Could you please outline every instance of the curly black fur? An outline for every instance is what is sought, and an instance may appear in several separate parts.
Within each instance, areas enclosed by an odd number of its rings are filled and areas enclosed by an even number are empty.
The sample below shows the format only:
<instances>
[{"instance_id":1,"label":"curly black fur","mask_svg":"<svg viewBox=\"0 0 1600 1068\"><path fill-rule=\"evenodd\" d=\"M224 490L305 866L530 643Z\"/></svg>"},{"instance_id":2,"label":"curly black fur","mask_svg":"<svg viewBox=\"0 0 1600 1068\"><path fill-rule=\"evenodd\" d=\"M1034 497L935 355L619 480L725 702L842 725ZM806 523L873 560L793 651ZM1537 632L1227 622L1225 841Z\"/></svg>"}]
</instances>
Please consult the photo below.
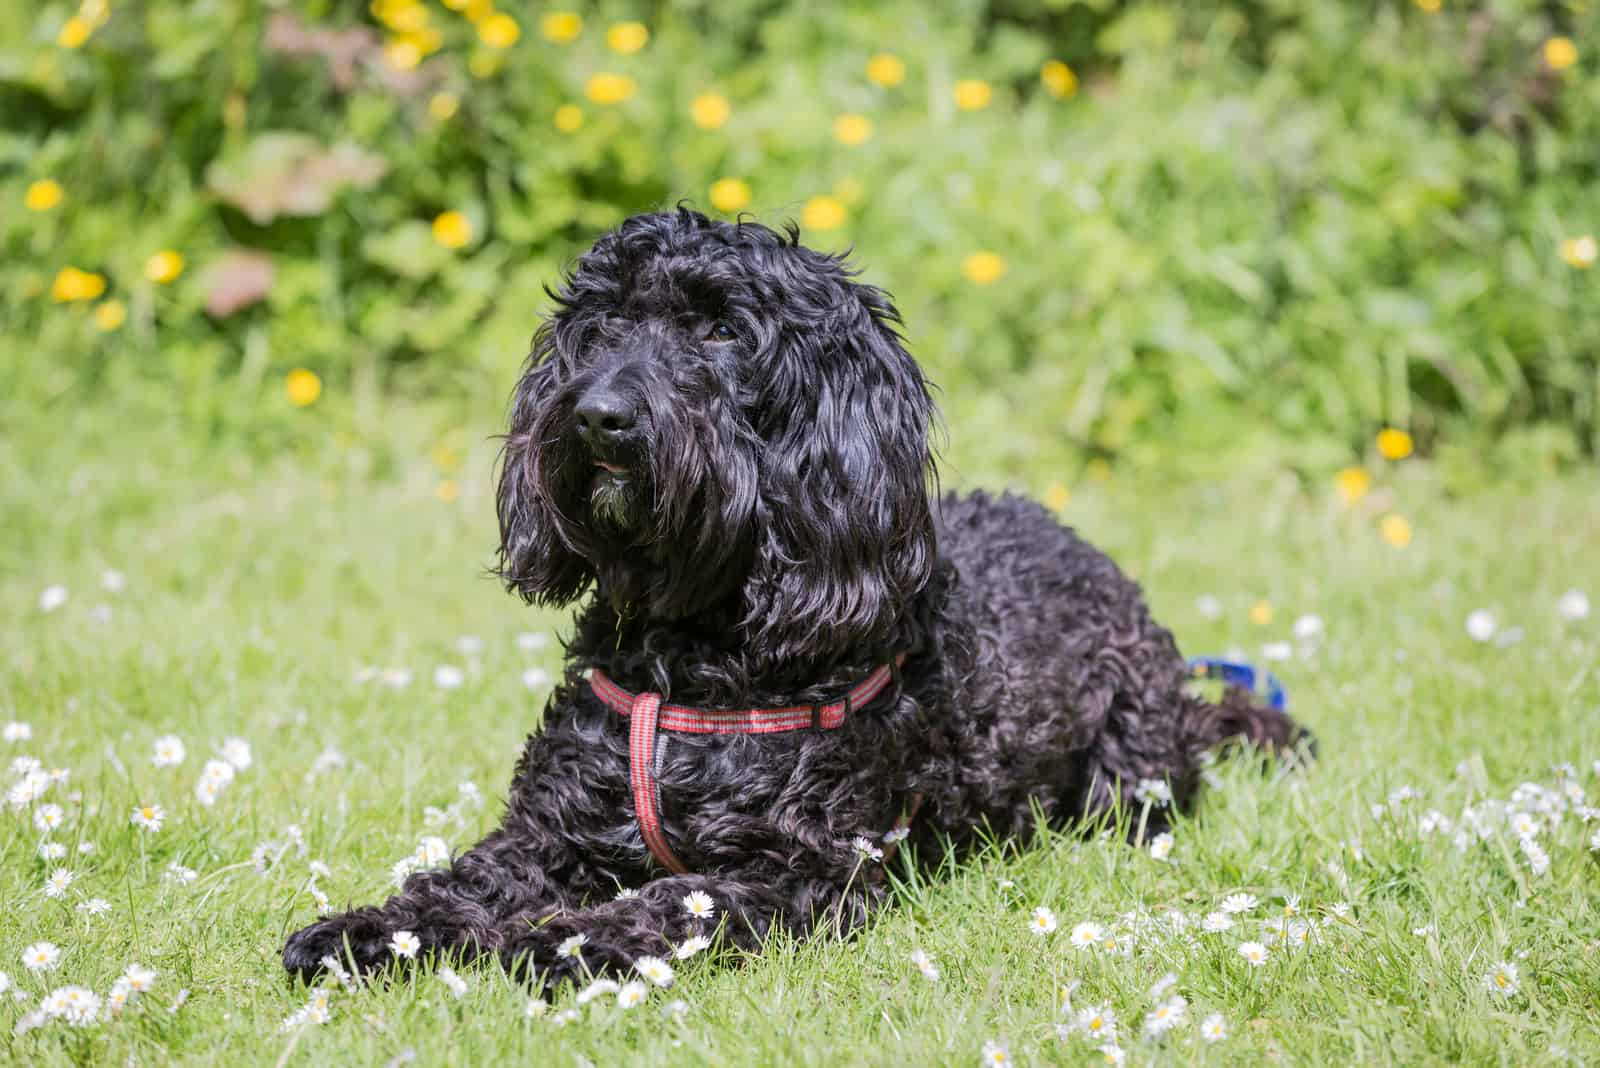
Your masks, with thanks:
<instances>
[{"instance_id":1,"label":"curly black fur","mask_svg":"<svg viewBox=\"0 0 1600 1068\"><path fill-rule=\"evenodd\" d=\"M713 896L724 945L755 950L775 926L801 935L825 919L852 930L885 898L882 883L862 876L855 836L880 837L915 796L922 799L910 841L926 859L987 834L1023 838L1043 820L1058 826L1129 804L1139 779L1166 779L1181 806L1192 799L1203 754L1232 739L1287 752L1301 734L1289 719L1232 690L1215 704L1185 692L1185 665L1170 634L1150 618L1137 587L1109 560L1024 498L977 493L934 503L930 387L899 339L897 314L885 293L855 281L846 263L754 223L724 224L683 209L633 218L599 241L564 283L514 395L500 478L501 577L528 601L563 606L584 596L562 681L516 767L503 826L441 870L414 874L388 903L322 919L287 940L284 966L309 977L330 952L369 970L389 964L393 932L410 929L430 951L491 955L546 982L627 967L707 928L680 904L693 889ZM762 735L663 736L658 767L665 835L694 875L666 876L644 848L629 794L628 726L590 694L582 674L599 667L628 690L654 690L683 705L736 708L828 702L899 653L907 656L899 681L835 730ZM588 936L581 956L558 956L556 946L577 932Z\"/></svg>"}]
</instances>

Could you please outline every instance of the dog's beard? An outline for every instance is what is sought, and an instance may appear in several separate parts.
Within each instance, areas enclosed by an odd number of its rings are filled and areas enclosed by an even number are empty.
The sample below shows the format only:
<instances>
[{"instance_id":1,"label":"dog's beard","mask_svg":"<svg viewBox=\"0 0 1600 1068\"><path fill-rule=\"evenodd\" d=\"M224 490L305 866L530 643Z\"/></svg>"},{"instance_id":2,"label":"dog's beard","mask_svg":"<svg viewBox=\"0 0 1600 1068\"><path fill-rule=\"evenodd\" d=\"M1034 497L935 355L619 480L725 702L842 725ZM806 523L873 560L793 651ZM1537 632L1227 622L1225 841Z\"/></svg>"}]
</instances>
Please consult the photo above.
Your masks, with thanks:
<instances>
[{"instance_id":1,"label":"dog's beard","mask_svg":"<svg viewBox=\"0 0 1600 1068\"><path fill-rule=\"evenodd\" d=\"M592 522L601 530L616 534L626 534L638 530L642 520L646 519L636 478L626 473L619 474L599 468L593 479L589 501L589 514Z\"/></svg>"}]
</instances>

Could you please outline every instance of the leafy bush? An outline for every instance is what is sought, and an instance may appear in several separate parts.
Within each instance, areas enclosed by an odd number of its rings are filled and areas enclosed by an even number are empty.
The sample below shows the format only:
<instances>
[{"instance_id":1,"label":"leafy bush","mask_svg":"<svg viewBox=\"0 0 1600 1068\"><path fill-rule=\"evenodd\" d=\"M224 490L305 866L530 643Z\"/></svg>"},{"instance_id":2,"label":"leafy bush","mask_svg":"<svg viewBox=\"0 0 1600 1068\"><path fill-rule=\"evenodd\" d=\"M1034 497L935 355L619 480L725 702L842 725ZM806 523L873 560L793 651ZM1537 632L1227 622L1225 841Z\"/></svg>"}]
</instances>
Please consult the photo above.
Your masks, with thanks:
<instances>
[{"instance_id":1,"label":"leafy bush","mask_svg":"<svg viewBox=\"0 0 1600 1068\"><path fill-rule=\"evenodd\" d=\"M113 4L0 8L0 328L19 416L102 392L133 409L173 410L214 433L303 429L293 404L340 405L385 390L476 400L503 394L555 276L588 239L632 213L687 199L706 210L798 220L814 244L856 247L870 278L896 292L916 351L942 385L948 421L983 440L984 473L1012 474L1039 456L1154 458L1253 441L1251 426L1296 444L1309 464L1339 463L1384 423L1409 427L1425 449L1443 435L1507 434L1557 458L1600 446L1600 334L1592 237L1600 95L1593 57L1573 47L1582 5L1512 0L1351 4L1021 0L895 5L728 0L551 11L489 0L374 0L367 11L319 0Z\"/></svg>"}]
</instances>

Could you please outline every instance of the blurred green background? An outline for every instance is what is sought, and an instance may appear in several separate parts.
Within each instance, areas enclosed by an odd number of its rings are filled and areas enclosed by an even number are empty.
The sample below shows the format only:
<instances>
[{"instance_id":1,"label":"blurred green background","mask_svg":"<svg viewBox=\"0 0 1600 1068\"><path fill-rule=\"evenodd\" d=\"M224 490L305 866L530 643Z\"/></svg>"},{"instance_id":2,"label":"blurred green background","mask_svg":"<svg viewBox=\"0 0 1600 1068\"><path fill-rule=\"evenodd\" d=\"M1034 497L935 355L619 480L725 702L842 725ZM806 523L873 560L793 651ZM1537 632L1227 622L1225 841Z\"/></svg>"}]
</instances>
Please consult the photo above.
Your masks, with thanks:
<instances>
[{"instance_id":1,"label":"blurred green background","mask_svg":"<svg viewBox=\"0 0 1600 1068\"><path fill-rule=\"evenodd\" d=\"M1600 446L1600 335L1595 242L1600 125L1593 0L1385 0L1320 4L1278 0L949 0L912 4L741 0L535 5L498 0L204 0L131 3L0 4L0 332L5 424L122 431L144 425L271 455L369 436L396 402L427 412L448 452L492 433L552 281L598 233L632 213L687 201L711 213L799 221L808 244L854 248L868 279L895 293L914 349L941 387L957 480L1071 483L1121 467L1199 478L1221 465L1287 467L1314 485L1416 449L1459 482L1580 463Z\"/></svg>"}]
</instances>

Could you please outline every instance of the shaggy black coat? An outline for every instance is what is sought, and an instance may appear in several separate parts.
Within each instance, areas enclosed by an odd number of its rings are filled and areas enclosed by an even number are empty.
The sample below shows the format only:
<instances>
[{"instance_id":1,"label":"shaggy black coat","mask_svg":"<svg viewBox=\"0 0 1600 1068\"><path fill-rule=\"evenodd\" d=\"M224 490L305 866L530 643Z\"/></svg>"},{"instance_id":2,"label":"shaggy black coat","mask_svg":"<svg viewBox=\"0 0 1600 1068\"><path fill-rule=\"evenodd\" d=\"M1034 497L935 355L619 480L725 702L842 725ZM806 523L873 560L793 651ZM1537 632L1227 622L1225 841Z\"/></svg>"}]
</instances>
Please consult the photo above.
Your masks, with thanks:
<instances>
[{"instance_id":1,"label":"shaggy black coat","mask_svg":"<svg viewBox=\"0 0 1600 1068\"><path fill-rule=\"evenodd\" d=\"M984 834L1023 838L1043 820L1057 827L1129 804L1139 779L1166 780L1180 806L1192 799L1203 754L1232 739L1287 752L1301 734L1289 719L1231 690L1216 704L1185 692L1185 665L1170 634L1150 618L1138 588L1109 560L1028 500L1006 495L936 496L929 431L936 414L924 376L900 343L897 314L885 293L856 281L844 262L754 223L720 223L685 209L632 218L586 253L559 292L514 395L498 490L502 578L528 601L561 606L584 597L560 682L514 773L503 826L441 870L414 873L387 903L325 918L288 938L284 966L309 978L330 953L367 970L391 964L390 936L409 929L429 951L492 955L542 983L626 969L697 934L719 933L722 946L756 950L775 926L802 935L823 921L853 930L886 898L883 881L867 877L853 839L880 837L919 796L911 837L917 857L934 860ZM597 667L625 688L704 708L770 707L832 701L898 654L907 657L896 683L836 728L765 735L664 735L657 766L665 837L693 874L667 875L644 847L630 798L628 724L591 695L583 673ZM718 909L710 921L690 916L682 901L692 890L708 893ZM557 953L576 934L587 937L580 954Z\"/></svg>"}]
</instances>

